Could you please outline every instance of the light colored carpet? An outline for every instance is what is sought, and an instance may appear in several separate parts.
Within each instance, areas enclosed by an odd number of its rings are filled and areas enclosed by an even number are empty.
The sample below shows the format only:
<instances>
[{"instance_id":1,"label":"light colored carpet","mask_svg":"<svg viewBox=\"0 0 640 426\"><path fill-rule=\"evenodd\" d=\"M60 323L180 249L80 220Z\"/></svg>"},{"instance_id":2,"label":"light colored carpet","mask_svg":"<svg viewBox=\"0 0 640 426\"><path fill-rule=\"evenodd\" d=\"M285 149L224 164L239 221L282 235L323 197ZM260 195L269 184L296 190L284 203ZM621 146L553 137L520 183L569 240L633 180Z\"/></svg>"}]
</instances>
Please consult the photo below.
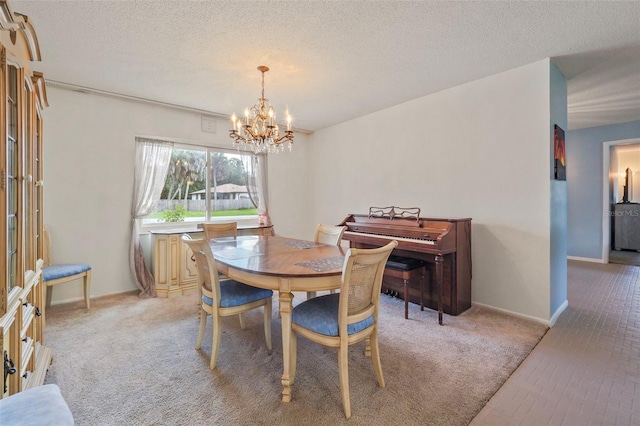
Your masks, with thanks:
<instances>
[{"instance_id":1,"label":"light colored carpet","mask_svg":"<svg viewBox=\"0 0 640 426\"><path fill-rule=\"evenodd\" d=\"M124 294L92 300L92 310L86 312L81 302L51 307L47 313L46 344L53 349L53 362L44 382L58 384L69 405L78 425L261 425L338 424L467 425L534 347L548 329L544 325L475 307L456 317L445 315L445 326L437 326L436 312L410 305L410 320L403 319L403 301L382 294L380 349L386 388L378 387L370 359L363 355L363 343L352 346L349 359L352 418L348 422L344 417L341 404L336 350L319 346L302 338L298 338L298 369L290 403L280 402L282 365L281 328L274 296L273 351L268 353L264 344L261 309L246 314L247 329L241 331L237 317L224 318L217 371L208 370L211 340L209 319L202 350L194 350L198 326L196 295L167 299L139 299L133 294Z\"/></svg>"}]
</instances>

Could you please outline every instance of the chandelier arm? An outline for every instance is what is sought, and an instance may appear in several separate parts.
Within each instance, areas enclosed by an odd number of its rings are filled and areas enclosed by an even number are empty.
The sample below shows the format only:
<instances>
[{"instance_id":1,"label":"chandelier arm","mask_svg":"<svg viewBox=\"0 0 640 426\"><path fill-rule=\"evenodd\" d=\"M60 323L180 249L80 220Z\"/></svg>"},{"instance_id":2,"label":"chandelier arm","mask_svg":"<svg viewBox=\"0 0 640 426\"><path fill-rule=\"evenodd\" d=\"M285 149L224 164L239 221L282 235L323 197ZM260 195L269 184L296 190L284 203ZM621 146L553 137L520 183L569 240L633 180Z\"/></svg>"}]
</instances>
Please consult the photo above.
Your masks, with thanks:
<instances>
[{"instance_id":1,"label":"chandelier arm","mask_svg":"<svg viewBox=\"0 0 640 426\"><path fill-rule=\"evenodd\" d=\"M279 138L274 140L274 143L279 145L288 141L293 142L293 138L292 131L286 131L286 134Z\"/></svg>"},{"instance_id":2,"label":"chandelier arm","mask_svg":"<svg viewBox=\"0 0 640 426\"><path fill-rule=\"evenodd\" d=\"M247 139L246 139L236 131L235 130L231 130L230 133L230 137L234 139L235 139L234 143L242 143L240 142L246 143L247 141Z\"/></svg>"}]
</instances>

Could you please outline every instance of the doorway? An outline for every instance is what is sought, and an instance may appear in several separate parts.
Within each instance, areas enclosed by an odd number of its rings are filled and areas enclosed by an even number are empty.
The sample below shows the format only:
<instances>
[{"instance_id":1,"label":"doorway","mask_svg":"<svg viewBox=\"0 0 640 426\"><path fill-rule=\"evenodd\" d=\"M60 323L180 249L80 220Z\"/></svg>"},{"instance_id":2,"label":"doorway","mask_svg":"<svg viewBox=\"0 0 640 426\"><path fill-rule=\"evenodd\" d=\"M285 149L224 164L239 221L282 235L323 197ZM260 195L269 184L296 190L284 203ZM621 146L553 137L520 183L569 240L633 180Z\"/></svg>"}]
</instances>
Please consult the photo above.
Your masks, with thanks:
<instances>
[{"instance_id":1,"label":"doorway","mask_svg":"<svg viewBox=\"0 0 640 426\"><path fill-rule=\"evenodd\" d=\"M625 140L611 141L603 143L603 208L602 235L603 239L602 244L602 255L603 263L609 263L612 246L612 220L615 214L611 206L620 201L619 190L618 191L620 177L619 172L619 167L625 166L618 164L618 150L623 149L630 152L637 152L640 157L640 139L627 139ZM622 253L617 252L612 255L616 256L616 263L624 262L627 257L631 257L630 262L640 261L640 253L636 252ZM640 176L640 166L636 172L636 176ZM638 180L637 185L640 186L640 179L635 179ZM624 256L618 260L618 255ZM640 202L634 199L633 202Z\"/></svg>"}]
</instances>

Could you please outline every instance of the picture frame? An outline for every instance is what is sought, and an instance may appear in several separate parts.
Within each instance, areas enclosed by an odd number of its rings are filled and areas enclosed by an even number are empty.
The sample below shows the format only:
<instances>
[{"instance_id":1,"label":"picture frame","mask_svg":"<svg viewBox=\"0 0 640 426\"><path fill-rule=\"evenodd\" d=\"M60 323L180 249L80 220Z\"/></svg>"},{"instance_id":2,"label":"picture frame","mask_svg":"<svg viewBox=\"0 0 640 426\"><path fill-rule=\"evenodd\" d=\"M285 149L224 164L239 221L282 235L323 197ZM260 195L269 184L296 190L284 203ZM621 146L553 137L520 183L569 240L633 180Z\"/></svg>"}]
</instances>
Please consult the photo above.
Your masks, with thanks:
<instances>
[{"instance_id":1,"label":"picture frame","mask_svg":"<svg viewBox=\"0 0 640 426\"><path fill-rule=\"evenodd\" d=\"M554 180L566 180L566 159L565 134L564 130L557 125L554 125Z\"/></svg>"}]
</instances>

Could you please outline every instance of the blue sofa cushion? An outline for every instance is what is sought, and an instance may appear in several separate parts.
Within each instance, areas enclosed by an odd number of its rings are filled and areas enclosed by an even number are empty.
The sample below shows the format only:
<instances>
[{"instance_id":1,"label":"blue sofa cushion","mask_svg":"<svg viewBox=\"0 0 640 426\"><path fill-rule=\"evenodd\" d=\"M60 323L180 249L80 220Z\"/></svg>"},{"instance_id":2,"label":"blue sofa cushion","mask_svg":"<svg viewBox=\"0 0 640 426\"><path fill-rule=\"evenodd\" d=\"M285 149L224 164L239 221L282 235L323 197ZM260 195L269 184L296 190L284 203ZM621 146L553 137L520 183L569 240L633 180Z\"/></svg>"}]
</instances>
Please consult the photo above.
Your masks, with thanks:
<instances>
[{"instance_id":1,"label":"blue sofa cushion","mask_svg":"<svg viewBox=\"0 0 640 426\"><path fill-rule=\"evenodd\" d=\"M220 306L224 308L238 306L246 304L266 298L271 298L273 294L272 290L256 288L233 280L220 281L221 299ZM203 294L202 299L204 303L210 306L213 306L213 300Z\"/></svg>"},{"instance_id":2,"label":"blue sofa cushion","mask_svg":"<svg viewBox=\"0 0 640 426\"><path fill-rule=\"evenodd\" d=\"M320 334L328 336L339 336L338 323L339 293L312 298L293 308L292 322ZM347 325L347 334L354 334L363 330L369 327L374 323L373 315L361 321Z\"/></svg>"},{"instance_id":3,"label":"blue sofa cushion","mask_svg":"<svg viewBox=\"0 0 640 426\"><path fill-rule=\"evenodd\" d=\"M5 425L35 426L52 425L59 426L74 425L74 419L57 385L53 384L49 384L29 389L0 400L0 424Z\"/></svg>"},{"instance_id":4,"label":"blue sofa cushion","mask_svg":"<svg viewBox=\"0 0 640 426\"><path fill-rule=\"evenodd\" d=\"M54 265L43 267L43 281L49 281L78 274L87 271L92 268L88 265L84 264L62 264L58 265Z\"/></svg>"}]
</instances>

